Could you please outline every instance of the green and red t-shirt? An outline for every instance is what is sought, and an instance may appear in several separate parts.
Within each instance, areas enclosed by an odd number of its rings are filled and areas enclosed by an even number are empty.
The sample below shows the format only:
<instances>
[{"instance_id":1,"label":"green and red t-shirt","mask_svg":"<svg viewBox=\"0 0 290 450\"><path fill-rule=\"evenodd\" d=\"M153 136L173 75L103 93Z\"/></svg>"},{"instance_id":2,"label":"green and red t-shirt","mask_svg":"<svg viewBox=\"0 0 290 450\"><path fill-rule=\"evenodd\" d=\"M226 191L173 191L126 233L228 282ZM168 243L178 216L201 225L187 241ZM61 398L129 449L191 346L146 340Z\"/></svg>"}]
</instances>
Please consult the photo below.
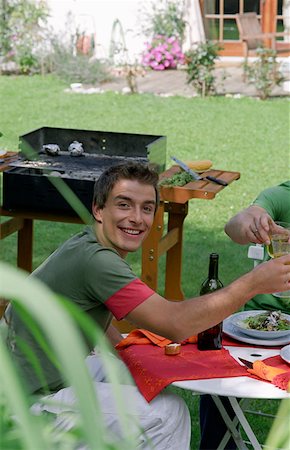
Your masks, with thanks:
<instances>
[{"instance_id":1,"label":"green and red t-shirt","mask_svg":"<svg viewBox=\"0 0 290 450\"><path fill-rule=\"evenodd\" d=\"M98 243L93 227L87 226L84 230L68 240L62 245L42 264L35 270L31 276L36 277L47 285L52 291L65 297L70 301L77 305L84 311L105 331L109 325L113 314L118 321L123 318L137 306L150 297L154 292L133 273L129 265L114 249L104 247ZM11 306L10 305L6 314L9 326L7 343L12 355L23 371L31 392L41 389L42 385L34 370L16 342L25 340L41 364L47 385L52 389L56 389L61 384L61 378L59 373L30 333Z\"/></svg>"}]
</instances>

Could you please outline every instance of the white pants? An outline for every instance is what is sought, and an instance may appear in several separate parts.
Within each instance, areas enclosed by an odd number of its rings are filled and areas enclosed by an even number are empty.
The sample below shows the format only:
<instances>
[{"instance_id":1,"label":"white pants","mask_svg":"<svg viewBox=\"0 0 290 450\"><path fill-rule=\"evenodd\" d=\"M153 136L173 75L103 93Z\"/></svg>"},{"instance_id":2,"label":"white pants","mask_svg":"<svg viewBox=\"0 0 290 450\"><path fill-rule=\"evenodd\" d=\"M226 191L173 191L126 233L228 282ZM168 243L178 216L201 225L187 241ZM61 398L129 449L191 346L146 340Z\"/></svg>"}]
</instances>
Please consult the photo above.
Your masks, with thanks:
<instances>
[{"instance_id":1,"label":"white pants","mask_svg":"<svg viewBox=\"0 0 290 450\"><path fill-rule=\"evenodd\" d=\"M126 408L132 418L131 424L136 423L136 429L138 436L138 449L147 450L189 450L191 430L190 417L188 409L184 401L178 396L169 392L162 392L149 403L143 397L135 386L131 385L122 385L122 391L126 400ZM105 424L116 439L122 436L122 431L120 427L118 416L116 409L114 397L110 383L106 382L106 378L101 360L98 355L91 355L86 358L86 362L94 382L98 400L102 411ZM74 415L69 413L74 411L75 398L72 387L68 387L48 396L43 398L56 403L43 405L37 404L32 407L32 411L37 414L46 411L56 414L56 425L66 430L72 429L75 424ZM119 361L121 370L127 370L122 361ZM132 413L129 403L134 405ZM61 404L65 404L64 408Z\"/></svg>"}]
</instances>

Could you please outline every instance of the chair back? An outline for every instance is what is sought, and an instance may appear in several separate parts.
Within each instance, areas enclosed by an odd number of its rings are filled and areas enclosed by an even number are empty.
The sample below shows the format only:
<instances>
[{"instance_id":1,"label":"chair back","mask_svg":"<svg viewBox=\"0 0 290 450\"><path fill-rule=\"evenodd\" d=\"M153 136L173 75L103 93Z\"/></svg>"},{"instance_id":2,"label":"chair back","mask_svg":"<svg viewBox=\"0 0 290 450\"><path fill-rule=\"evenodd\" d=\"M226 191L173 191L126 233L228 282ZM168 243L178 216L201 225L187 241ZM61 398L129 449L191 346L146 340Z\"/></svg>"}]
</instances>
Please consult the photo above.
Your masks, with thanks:
<instances>
[{"instance_id":1,"label":"chair back","mask_svg":"<svg viewBox=\"0 0 290 450\"><path fill-rule=\"evenodd\" d=\"M237 14L236 19L237 25L241 40L246 40L247 44L248 50L254 50L258 48L263 46L263 40L259 38L255 38L254 36L262 34L262 30L257 14L254 12L247 12L249 13Z\"/></svg>"},{"instance_id":2,"label":"chair back","mask_svg":"<svg viewBox=\"0 0 290 450\"><path fill-rule=\"evenodd\" d=\"M253 259L254 263L254 267L263 261L264 259L265 252L264 251L264 245L262 244L253 244L248 247L248 258Z\"/></svg>"}]
</instances>

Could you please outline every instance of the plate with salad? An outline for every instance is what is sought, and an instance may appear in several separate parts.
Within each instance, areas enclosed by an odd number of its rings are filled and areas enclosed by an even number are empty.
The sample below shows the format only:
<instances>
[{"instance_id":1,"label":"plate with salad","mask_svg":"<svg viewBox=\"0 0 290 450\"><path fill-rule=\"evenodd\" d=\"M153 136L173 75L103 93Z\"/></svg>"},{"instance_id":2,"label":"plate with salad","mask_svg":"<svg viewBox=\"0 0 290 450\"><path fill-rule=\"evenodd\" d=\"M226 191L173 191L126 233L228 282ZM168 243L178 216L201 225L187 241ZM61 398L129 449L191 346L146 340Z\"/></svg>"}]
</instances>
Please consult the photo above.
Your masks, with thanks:
<instances>
[{"instance_id":1,"label":"plate with salad","mask_svg":"<svg viewBox=\"0 0 290 450\"><path fill-rule=\"evenodd\" d=\"M288 336L290 341L290 315L276 311L256 310L258 311L245 311L232 315L232 322L237 329L244 334L248 335L248 336L260 339L275 339Z\"/></svg>"}]
</instances>

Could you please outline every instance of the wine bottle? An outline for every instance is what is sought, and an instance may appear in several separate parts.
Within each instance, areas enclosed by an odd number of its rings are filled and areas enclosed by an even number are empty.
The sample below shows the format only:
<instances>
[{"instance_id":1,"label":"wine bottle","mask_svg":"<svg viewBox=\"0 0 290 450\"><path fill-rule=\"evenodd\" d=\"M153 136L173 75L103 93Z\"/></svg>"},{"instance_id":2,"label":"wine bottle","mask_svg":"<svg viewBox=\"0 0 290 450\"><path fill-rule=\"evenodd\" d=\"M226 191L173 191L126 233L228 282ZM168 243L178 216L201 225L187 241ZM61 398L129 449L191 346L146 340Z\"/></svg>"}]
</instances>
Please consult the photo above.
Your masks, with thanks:
<instances>
[{"instance_id":1,"label":"wine bottle","mask_svg":"<svg viewBox=\"0 0 290 450\"><path fill-rule=\"evenodd\" d=\"M222 322L198 334L198 350L218 350L222 348ZM215 253L210 253L209 265L208 278L202 283L200 293L201 296L215 291L223 287L222 283L218 277L218 269L219 255Z\"/></svg>"}]
</instances>

